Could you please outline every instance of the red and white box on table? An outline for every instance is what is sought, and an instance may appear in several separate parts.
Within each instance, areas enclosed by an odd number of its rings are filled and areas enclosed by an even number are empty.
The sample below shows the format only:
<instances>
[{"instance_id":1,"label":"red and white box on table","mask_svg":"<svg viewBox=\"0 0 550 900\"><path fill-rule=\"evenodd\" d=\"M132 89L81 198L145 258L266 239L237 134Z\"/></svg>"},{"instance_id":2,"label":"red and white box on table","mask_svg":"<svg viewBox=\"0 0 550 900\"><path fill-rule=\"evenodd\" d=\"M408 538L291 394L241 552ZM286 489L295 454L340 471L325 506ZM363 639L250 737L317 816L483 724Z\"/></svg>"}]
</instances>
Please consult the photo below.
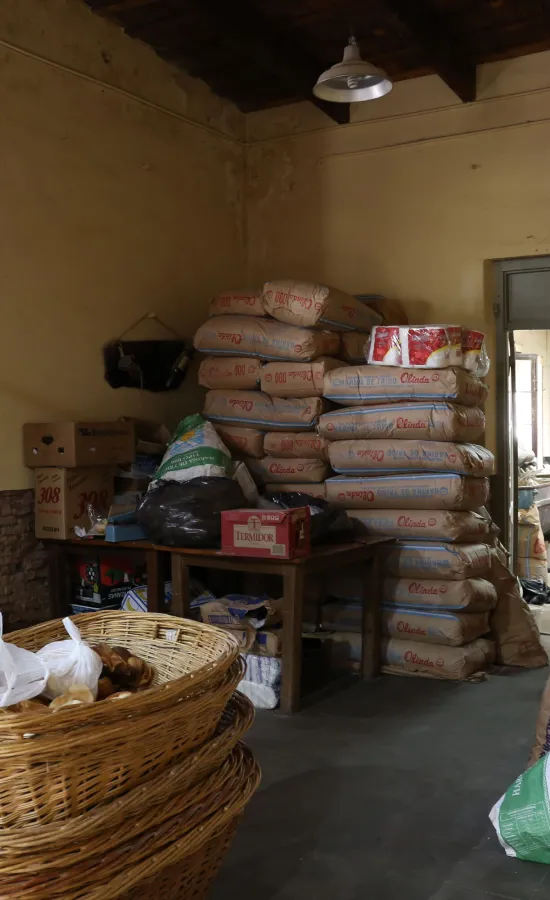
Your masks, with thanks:
<instances>
[{"instance_id":1,"label":"red and white box on table","mask_svg":"<svg viewBox=\"0 0 550 900\"><path fill-rule=\"evenodd\" d=\"M221 525L222 553L240 556L287 559L307 556L310 552L310 511L308 507L280 510L240 509L221 512Z\"/></svg>"}]
</instances>

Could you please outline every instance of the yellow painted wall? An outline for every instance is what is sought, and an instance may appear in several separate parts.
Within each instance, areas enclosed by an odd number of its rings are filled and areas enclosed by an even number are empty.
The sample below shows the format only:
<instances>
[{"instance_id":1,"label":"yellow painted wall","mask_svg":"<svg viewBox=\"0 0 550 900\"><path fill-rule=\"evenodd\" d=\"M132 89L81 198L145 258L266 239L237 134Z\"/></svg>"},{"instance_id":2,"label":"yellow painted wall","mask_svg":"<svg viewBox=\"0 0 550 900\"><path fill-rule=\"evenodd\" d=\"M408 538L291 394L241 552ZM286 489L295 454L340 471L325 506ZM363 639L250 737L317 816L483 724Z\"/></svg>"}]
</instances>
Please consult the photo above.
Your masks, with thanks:
<instances>
[{"instance_id":1,"label":"yellow painted wall","mask_svg":"<svg viewBox=\"0 0 550 900\"><path fill-rule=\"evenodd\" d=\"M30 475L21 465L21 425L23 421L128 414L162 417L170 424L198 405L193 379L177 394L155 395L109 388L103 380L101 346L119 334L144 312L153 311L189 337L203 318L210 293L243 282L245 259L243 232L244 119L233 107L212 96L203 84L177 74L150 50L95 15L76 0L4 0L0 6L0 282L0 490L27 487ZM163 331L142 331L136 336L163 336Z\"/></svg>"},{"instance_id":2,"label":"yellow painted wall","mask_svg":"<svg viewBox=\"0 0 550 900\"><path fill-rule=\"evenodd\" d=\"M492 349L494 326L486 259L550 253L550 52L478 68L478 102L465 107L436 76L399 83L388 98L352 107L353 125L334 126L308 103L247 116L248 155L247 216L249 273L251 284L273 277L298 277L325 281L352 292L376 292L404 300L413 322L455 322L487 331ZM494 444L494 403L488 403L489 446Z\"/></svg>"}]
</instances>

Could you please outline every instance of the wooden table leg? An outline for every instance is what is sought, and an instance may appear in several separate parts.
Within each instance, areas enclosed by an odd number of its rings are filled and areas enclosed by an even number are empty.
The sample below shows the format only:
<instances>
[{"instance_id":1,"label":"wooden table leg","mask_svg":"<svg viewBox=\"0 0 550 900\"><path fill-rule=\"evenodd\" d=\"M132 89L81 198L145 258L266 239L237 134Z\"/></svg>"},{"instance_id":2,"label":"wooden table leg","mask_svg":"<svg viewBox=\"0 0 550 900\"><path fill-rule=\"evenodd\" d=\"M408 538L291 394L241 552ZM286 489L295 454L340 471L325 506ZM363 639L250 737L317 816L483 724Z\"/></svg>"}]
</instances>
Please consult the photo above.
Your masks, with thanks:
<instances>
[{"instance_id":1,"label":"wooden table leg","mask_svg":"<svg viewBox=\"0 0 550 900\"><path fill-rule=\"evenodd\" d=\"M153 550L146 551L147 593L147 611L153 613L164 612L164 578L163 557L161 551Z\"/></svg>"},{"instance_id":2,"label":"wooden table leg","mask_svg":"<svg viewBox=\"0 0 550 900\"><path fill-rule=\"evenodd\" d=\"M285 569L283 577L283 634L281 695L280 706L282 713L291 714L297 711L300 705L300 696L302 653L302 635L304 576L299 566L290 566Z\"/></svg>"},{"instance_id":3,"label":"wooden table leg","mask_svg":"<svg viewBox=\"0 0 550 900\"><path fill-rule=\"evenodd\" d=\"M362 567L362 656L361 669L363 678L371 680L377 677L380 671L380 630L381 626L380 617L381 593L382 586L379 571L379 555L375 550L370 561Z\"/></svg>"},{"instance_id":4,"label":"wooden table leg","mask_svg":"<svg viewBox=\"0 0 550 900\"><path fill-rule=\"evenodd\" d=\"M189 567L186 565L183 557L176 553L171 553L171 560L172 586L172 611L173 615L186 618L190 616Z\"/></svg>"}]
</instances>

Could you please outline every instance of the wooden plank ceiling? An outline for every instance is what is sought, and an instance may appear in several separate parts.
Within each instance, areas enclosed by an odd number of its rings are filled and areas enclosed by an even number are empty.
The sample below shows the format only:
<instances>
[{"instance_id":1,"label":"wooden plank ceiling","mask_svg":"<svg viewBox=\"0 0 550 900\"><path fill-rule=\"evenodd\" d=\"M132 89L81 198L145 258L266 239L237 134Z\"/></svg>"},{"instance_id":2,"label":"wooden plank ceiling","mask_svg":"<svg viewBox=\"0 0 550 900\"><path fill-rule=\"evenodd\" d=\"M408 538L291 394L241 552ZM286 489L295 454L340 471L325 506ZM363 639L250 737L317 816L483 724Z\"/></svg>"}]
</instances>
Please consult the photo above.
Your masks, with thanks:
<instances>
[{"instance_id":1,"label":"wooden plank ceiling","mask_svg":"<svg viewBox=\"0 0 550 900\"><path fill-rule=\"evenodd\" d=\"M320 72L341 59L350 28L354 31L364 58L386 70L394 81L436 72L463 102L475 101L476 64L492 60L508 58L550 48L550 0L84 0L92 10L118 23L128 34L149 44L161 57L208 83L214 92L233 101L245 113L308 98L338 122L350 121L347 104L326 103L313 97L312 88Z\"/></svg>"}]
</instances>

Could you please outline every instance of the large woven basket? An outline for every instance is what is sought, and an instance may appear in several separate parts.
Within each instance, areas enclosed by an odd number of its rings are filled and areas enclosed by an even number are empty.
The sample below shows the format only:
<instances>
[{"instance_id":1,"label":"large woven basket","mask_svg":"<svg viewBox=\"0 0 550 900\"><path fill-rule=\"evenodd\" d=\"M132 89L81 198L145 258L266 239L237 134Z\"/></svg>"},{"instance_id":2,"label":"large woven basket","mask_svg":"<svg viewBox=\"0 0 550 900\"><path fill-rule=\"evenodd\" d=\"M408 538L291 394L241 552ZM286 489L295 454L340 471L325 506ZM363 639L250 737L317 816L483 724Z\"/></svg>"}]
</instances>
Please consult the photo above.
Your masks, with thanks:
<instances>
[{"instance_id":1,"label":"large woven basket","mask_svg":"<svg viewBox=\"0 0 550 900\"><path fill-rule=\"evenodd\" d=\"M3 711L0 720L0 829L42 824L76 816L133 789L179 761L213 735L221 715L243 674L236 641L222 631L168 615L109 613L86 614L74 618L84 637L92 643L100 640L125 646L152 664L156 672L154 687L116 703L105 701L88 706L65 708L56 713L21 714ZM10 640L33 650L65 634L60 621L9 634ZM206 663L200 667L201 653Z\"/></svg>"},{"instance_id":2,"label":"large woven basket","mask_svg":"<svg viewBox=\"0 0 550 900\"><path fill-rule=\"evenodd\" d=\"M114 900L176 863L181 863L209 846L214 838L220 836L241 813L259 783L259 770L248 750L239 744L223 764L189 792L173 798L171 804L149 810L143 807L142 816L148 828L137 837L127 839L125 825L120 826L116 835L110 834L97 855L68 866L64 865L41 872L21 871L4 872L0 877L0 897L16 896L18 900L85 900Z\"/></svg>"},{"instance_id":3,"label":"large woven basket","mask_svg":"<svg viewBox=\"0 0 550 900\"><path fill-rule=\"evenodd\" d=\"M252 723L255 710L248 699L235 692L224 713L215 734L199 748L186 757L184 761L113 801L69 821L0 831L0 875L43 873L47 870L72 865L104 851L106 845L114 846L122 825L125 839L138 836L147 829L152 811L160 807L164 816L171 814L173 798L186 795L193 799L192 789L224 763Z\"/></svg>"}]
</instances>

